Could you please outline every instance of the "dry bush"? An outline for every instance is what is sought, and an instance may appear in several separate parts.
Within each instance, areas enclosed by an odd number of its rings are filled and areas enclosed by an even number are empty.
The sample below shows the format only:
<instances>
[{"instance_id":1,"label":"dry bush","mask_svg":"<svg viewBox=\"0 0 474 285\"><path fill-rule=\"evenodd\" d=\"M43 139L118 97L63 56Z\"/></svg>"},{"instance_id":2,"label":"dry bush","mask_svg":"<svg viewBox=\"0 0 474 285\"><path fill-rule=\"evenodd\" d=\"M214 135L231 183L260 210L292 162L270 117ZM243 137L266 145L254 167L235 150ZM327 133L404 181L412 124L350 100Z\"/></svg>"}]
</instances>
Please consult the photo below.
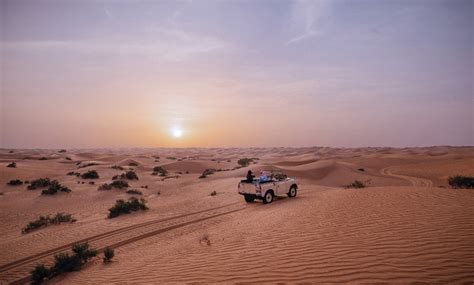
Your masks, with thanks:
<instances>
[{"instance_id":1,"label":"dry bush","mask_svg":"<svg viewBox=\"0 0 474 285\"><path fill-rule=\"evenodd\" d=\"M121 200L117 200L115 205L111 208L109 210L108 218L114 218L119 216L120 215L124 214L128 214L134 211L143 210L148 210L148 207L146 205L146 201L143 199L138 200L138 199L134 197L130 197L128 201Z\"/></svg>"},{"instance_id":2,"label":"dry bush","mask_svg":"<svg viewBox=\"0 0 474 285\"><path fill-rule=\"evenodd\" d=\"M14 186L22 185L23 183L24 182L18 179L12 179L14 180L10 180L8 183L7 181L7 185Z\"/></svg>"},{"instance_id":3,"label":"dry bush","mask_svg":"<svg viewBox=\"0 0 474 285\"><path fill-rule=\"evenodd\" d=\"M60 192L70 193L72 190L69 188L60 184L57 180L53 180L48 188L44 190L42 190L41 195L54 195Z\"/></svg>"},{"instance_id":4,"label":"dry bush","mask_svg":"<svg viewBox=\"0 0 474 285\"><path fill-rule=\"evenodd\" d=\"M456 188L474 189L474 177L472 176L457 175L455 176L451 176L448 178L448 182L451 187Z\"/></svg>"},{"instance_id":5,"label":"dry bush","mask_svg":"<svg viewBox=\"0 0 474 285\"><path fill-rule=\"evenodd\" d=\"M211 242L208 234L206 233L202 235L199 241L202 244L203 243L209 246L211 245Z\"/></svg>"},{"instance_id":6,"label":"dry bush","mask_svg":"<svg viewBox=\"0 0 474 285\"><path fill-rule=\"evenodd\" d=\"M81 177L81 178L86 179L98 179L99 177L99 175L96 170L91 170L87 171L88 172L82 174Z\"/></svg>"},{"instance_id":7,"label":"dry bush","mask_svg":"<svg viewBox=\"0 0 474 285\"><path fill-rule=\"evenodd\" d=\"M12 162L10 163L5 167L12 168L16 168L17 166L16 162Z\"/></svg>"},{"instance_id":8,"label":"dry bush","mask_svg":"<svg viewBox=\"0 0 474 285\"><path fill-rule=\"evenodd\" d=\"M356 180L350 184L345 186L345 188L353 188L358 189L367 187L364 183L358 180Z\"/></svg>"},{"instance_id":9,"label":"dry bush","mask_svg":"<svg viewBox=\"0 0 474 285\"><path fill-rule=\"evenodd\" d=\"M72 214L58 213L56 215L52 217L48 216L39 216L36 220L31 222L27 224L27 226L22 229L22 233L25 234L43 227L46 227L52 224L54 225L58 225L62 223L72 223L76 222L76 219L72 217Z\"/></svg>"}]
</instances>

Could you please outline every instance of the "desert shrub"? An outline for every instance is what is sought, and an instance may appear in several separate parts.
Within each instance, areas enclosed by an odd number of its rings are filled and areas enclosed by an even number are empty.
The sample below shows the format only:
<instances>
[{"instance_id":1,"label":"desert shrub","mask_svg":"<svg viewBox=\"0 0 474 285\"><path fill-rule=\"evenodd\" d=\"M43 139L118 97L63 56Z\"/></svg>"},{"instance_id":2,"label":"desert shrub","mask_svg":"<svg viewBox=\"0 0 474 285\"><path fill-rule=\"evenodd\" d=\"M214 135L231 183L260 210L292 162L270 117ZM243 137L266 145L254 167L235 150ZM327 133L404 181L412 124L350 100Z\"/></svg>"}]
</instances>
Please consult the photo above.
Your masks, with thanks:
<instances>
[{"instance_id":1,"label":"desert shrub","mask_svg":"<svg viewBox=\"0 0 474 285\"><path fill-rule=\"evenodd\" d=\"M134 171L127 171L125 174L125 178L129 180L139 180L138 176L137 175Z\"/></svg>"},{"instance_id":2,"label":"desert shrub","mask_svg":"<svg viewBox=\"0 0 474 285\"><path fill-rule=\"evenodd\" d=\"M130 170L130 171L125 172L120 175L116 175L112 177L112 180L122 179L135 180L140 180L135 172Z\"/></svg>"},{"instance_id":3,"label":"desert shrub","mask_svg":"<svg viewBox=\"0 0 474 285\"><path fill-rule=\"evenodd\" d=\"M77 220L70 215L72 214L58 213L53 217L47 216L41 216L37 219L27 224L27 226L22 229L22 233L25 234L40 228L45 227L51 224L58 225L62 223L72 223L76 221Z\"/></svg>"},{"instance_id":4,"label":"desert shrub","mask_svg":"<svg viewBox=\"0 0 474 285\"><path fill-rule=\"evenodd\" d=\"M37 229L44 227L45 227L49 224L49 220L50 220L49 216L40 216L37 220L30 222L26 227L22 229L22 233L25 234Z\"/></svg>"},{"instance_id":5,"label":"desert shrub","mask_svg":"<svg viewBox=\"0 0 474 285\"><path fill-rule=\"evenodd\" d=\"M97 255L97 251L95 249L91 249L88 243L84 243L80 244L77 244L73 245L72 250L75 255L84 263L90 261L88 260L95 256Z\"/></svg>"},{"instance_id":6,"label":"desert shrub","mask_svg":"<svg viewBox=\"0 0 474 285\"><path fill-rule=\"evenodd\" d=\"M7 167L12 168L16 168L17 166L16 162L12 162L8 164Z\"/></svg>"},{"instance_id":7,"label":"desert shrub","mask_svg":"<svg viewBox=\"0 0 474 285\"><path fill-rule=\"evenodd\" d=\"M116 203L113 207L109 209L109 213L108 218L114 218L120 215L124 214L128 214L132 212L133 211L143 210L147 210L148 208L146 205L146 201L143 199L138 200L138 199L134 197L130 197L128 201L121 200L121 199L116 201Z\"/></svg>"},{"instance_id":8,"label":"desert shrub","mask_svg":"<svg viewBox=\"0 0 474 285\"><path fill-rule=\"evenodd\" d=\"M54 217L50 219L51 224L57 225L63 223L72 223L76 222L76 219L72 217L72 215L71 214L61 213L57 213Z\"/></svg>"},{"instance_id":9,"label":"desert shrub","mask_svg":"<svg viewBox=\"0 0 474 285\"><path fill-rule=\"evenodd\" d=\"M144 194L140 191L135 189L131 189L126 191L127 194L132 194L140 195Z\"/></svg>"},{"instance_id":10,"label":"desert shrub","mask_svg":"<svg viewBox=\"0 0 474 285\"><path fill-rule=\"evenodd\" d=\"M121 189L125 188L128 188L129 186L128 182L123 180L117 180L112 182L111 181L110 186L113 186L111 187Z\"/></svg>"},{"instance_id":11,"label":"desert shrub","mask_svg":"<svg viewBox=\"0 0 474 285\"><path fill-rule=\"evenodd\" d=\"M358 171L365 172L365 169L363 168L359 168Z\"/></svg>"},{"instance_id":12,"label":"desert shrub","mask_svg":"<svg viewBox=\"0 0 474 285\"><path fill-rule=\"evenodd\" d=\"M354 182L350 184L345 186L345 188L357 188L355 189L364 188L367 186L364 183L358 180L355 180Z\"/></svg>"},{"instance_id":13,"label":"desert shrub","mask_svg":"<svg viewBox=\"0 0 474 285\"><path fill-rule=\"evenodd\" d=\"M98 190L110 190L113 188L121 189L126 188L130 187L129 186L128 182L124 180L116 180L114 181L113 181L109 184L105 183L100 186L99 186Z\"/></svg>"},{"instance_id":14,"label":"desert shrub","mask_svg":"<svg viewBox=\"0 0 474 285\"><path fill-rule=\"evenodd\" d=\"M456 188L462 188L473 189L474 187L474 177L472 176L457 175L455 176L451 176L448 178L448 182L451 187Z\"/></svg>"},{"instance_id":15,"label":"desert shrub","mask_svg":"<svg viewBox=\"0 0 474 285\"><path fill-rule=\"evenodd\" d=\"M43 188L48 187L51 185L52 181L48 178L41 178L31 181L31 184L26 188L29 190L33 190L39 188Z\"/></svg>"},{"instance_id":16,"label":"desert shrub","mask_svg":"<svg viewBox=\"0 0 474 285\"><path fill-rule=\"evenodd\" d=\"M178 158L170 156L168 157L166 157L166 159L171 160L175 160Z\"/></svg>"},{"instance_id":17,"label":"desert shrub","mask_svg":"<svg viewBox=\"0 0 474 285\"><path fill-rule=\"evenodd\" d=\"M48 188L42 191L41 194L42 195L54 195L58 193L59 192L63 192L68 193L72 191L71 189L67 187L60 184L57 180L53 180Z\"/></svg>"},{"instance_id":18,"label":"desert shrub","mask_svg":"<svg viewBox=\"0 0 474 285\"><path fill-rule=\"evenodd\" d=\"M139 164L135 162L130 162L128 165L132 167L136 167L140 165Z\"/></svg>"},{"instance_id":19,"label":"desert shrub","mask_svg":"<svg viewBox=\"0 0 474 285\"><path fill-rule=\"evenodd\" d=\"M98 190L111 190L112 188L113 187L109 184L105 183L101 185L98 187Z\"/></svg>"},{"instance_id":20,"label":"desert shrub","mask_svg":"<svg viewBox=\"0 0 474 285\"><path fill-rule=\"evenodd\" d=\"M199 242L202 243L203 243L209 246L211 245L211 242L208 234L203 234L200 239Z\"/></svg>"},{"instance_id":21,"label":"desert shrub","mask_svg":"<svg viewBox=\"0 0 474 285\"><path fill-rule=\"evenodd\" d=\"M241 158L243 159L239 159L237 163L241 166L244 167L248 166L252 161L253 163L253 159L251 158Z\"/></svg>"},{"instance_id":22,"label":"desert shrub","mask_svg":"<svg viewBox=\"0 0 474 285\"><path fill-rule=\"evenodd\" d=\"M9 185L13 186L22 185L23 183L24 182L18 179L12 179L14 180L10 180L10 181L6 183Z\"/></svg>"},{"instance_id":23,"label":"desert shrub","mask_svg":"<svg viewBox=\"0 0 474 285\"><path fill-rule=\"evenodd\" d=\"M48 158L46 157L41 157L37 160L48 160Z\"/></svg>"},{"instance_id":24,"label":"desert shrub","mask_svg":"<svg viewBox=\"0 0 474 285\"><path fill-rule=\"evenodd\" d=\"M108 247L105 248L103 254L104 252L103 262L106 263L110 263L115 254L114 255L114 250L112 248Z\"/></svg>"},{"instance_id":25,"label":"desert shrub","mask_svg":"<svg viewBox=\"0 0 474 285\"><path fill-rule=\"evenodd\" d=\"M210 196L216 196L217 194L217 192L216 191L212 191L210 194Z\"/></svg>"},{"instance_id":26,"label":"desert shrub","mask_svg":"<svg viewBox=\"0 0 474 285\"><path fill-rule=\"evenodd\" d=\"M62 149L57 152L61 153L65 153L66 151L66 149Z\"/></svg>"},{"instance_id":27,"label":"desert shrub","mask_svg":"<svg viewBox=\"0 0 474 285\"><path fill-rule=\"evenodd\" d=\"M121 166L120 166L115 165L110 168L114 169L123 170L125 169Z\"/></svg>"},{"instance_id":28,"label":"desert shrub","mask_svg":"<svg viewBox=\"0 0 474 285\"><path fill-rule=\"evenodd\" d=\"M155 175L159 174L161 176L166 176L168 173L168 171L162 167L160 166L155 166L153 169L153 174Z\"/></svg>"},{"instance_id":29,"label":"desert shrub","mask_svg":"<svg viewBox=\"0 0 474 285\"><path fill-rule=\"evenodd\" d=\"M69 160L73 160L69 157L65 157L65 159L71 161Z\"/></svg>"},{"instance_id":30,"label":"desert shrub","mask_svg":"<svg viewBox=\"0 0 474 285\"><path fill-rule=\"evenodd\" d=\"M31 276L31 284L41 284L44 280L45 278L49 278L51 273L50 274L50 270L42 264L39 264L30 272Z\"/></svg>"},{"instance_id":31,"label":"desert shrub","mask_svg":"<svg viewBox=\"0 0 474 285\"><path fill-rule=\"evenodd\" d=\"M198 177L201 178L205 178L209 175L215 174L214 173L218 170L214 169L207 169L201 174L202 175Z\"/></svg>"},{"instance_id":32,"label":"desert shrub","mask_svg":"<svg viewBox=\"0 0 474 285\"><path fill-rule=\"evenodd\" d=\"M99 177L99 176L96 170L91 170L87 171L88 172L82 174L81 177L84 179L98 179Z\"/></svg>"},{"instance_id":33,"label":"desert shrub","mask_svg":"<svg viewBox=\"0 0 474 285\"><path fill-rule=\"evenodd\" d=\"M81 267L81 258L75 255L71 255L68 253L61 253L54 256L55 262L54 260L54 265L52 269L53 275L57 275L62 273L75 271L79 271Z\"/></svg>"},{"instance_id":34,"label":"desert shrub","mask_svg":"<svg viewBox=\"0 0 474 285\"><path fill-rule=\"evenodd\" d=\"M31 271L31 284L41 284L45 278L51 279L52 278L63 273L75 271L79 271L81 269L82 265L89 261L93 257L97 255L97 250L90 248L88 243L84 243L82 244L77 244L73 245L72 249L72 253L61 253L54 256L54 265L50 268L48 268L43 265L37 265L33 271Z\"/></svg>"},{"instance_id":35,"label":"desert shrub","mask_svg":"<svg viewBox=\"0 0 474 285\"><path fill-rule=\"evenodd\" d=\"M94 185L96 183L94 181L90 181L89 183L90 185Z\"/></svg>"},{"instance_id":36,"label":"desert shrub","mask_svg":"<svg viewBox=\"0 0 474 285\"><path fill-rule=\"evenodd\" d=\"M72 172L68 172L67 175L70 176L74 176L78 177L82 175L81 174L77 172L71 171Z\"/></svg>"},{"instance_id":37,"label":"desert shrub","mask_svg":"<svg viewBox=\"0 0 474 285\"><path fill-rule=\"evenodd\" d=\"M73 254L65 253L61 253L55 256L55 262L52 269L53 274L56 275L66 272L76 271L80 270L82 265L87 262L93 257L97 256L97 252L95 249L91 249L88 243L81 244L76 244L72 246Z\"/></svg>"}]
</instances>

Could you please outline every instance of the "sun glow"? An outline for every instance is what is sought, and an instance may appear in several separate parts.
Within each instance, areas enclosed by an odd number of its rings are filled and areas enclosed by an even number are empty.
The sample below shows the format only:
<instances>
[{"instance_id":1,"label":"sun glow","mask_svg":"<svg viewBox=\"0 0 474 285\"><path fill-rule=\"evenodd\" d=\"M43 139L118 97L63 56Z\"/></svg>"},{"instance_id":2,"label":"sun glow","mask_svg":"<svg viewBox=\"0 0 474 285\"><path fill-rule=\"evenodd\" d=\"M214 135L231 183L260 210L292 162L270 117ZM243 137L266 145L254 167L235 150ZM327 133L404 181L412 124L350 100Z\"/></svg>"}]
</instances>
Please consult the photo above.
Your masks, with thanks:
<instances>
[{"instance_id":1,"label":"sun glow","mask_svg":"<svg viewBox=\"0 0 474 285\"><path fill-rule=\"evenodd\" d=\"M183 134L183 130L179 128L173 128L171 131L172 135L176 138L180 138Z\"/></svg>"}]
</instances>

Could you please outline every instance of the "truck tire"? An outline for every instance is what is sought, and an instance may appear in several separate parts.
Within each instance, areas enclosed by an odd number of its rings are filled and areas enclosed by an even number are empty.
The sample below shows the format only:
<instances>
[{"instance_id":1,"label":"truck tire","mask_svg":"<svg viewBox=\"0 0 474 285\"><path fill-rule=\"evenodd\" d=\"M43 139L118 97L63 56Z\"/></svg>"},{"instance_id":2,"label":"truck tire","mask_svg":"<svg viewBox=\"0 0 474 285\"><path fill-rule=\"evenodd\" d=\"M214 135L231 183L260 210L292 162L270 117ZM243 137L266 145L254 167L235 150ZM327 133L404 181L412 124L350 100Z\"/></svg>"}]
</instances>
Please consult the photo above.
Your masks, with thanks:
<instances>
[{"instance_id":1,"label":"truck tire","mask_svg":"<svg viewBox=\"0 0 474 285\"><path fill-rule=\"evenodd\" d=\"M254 202L255 198L254 196L250 195L244 195L244 198L247 203L249 203Z\"/></svg>"},{"instance_id":2,"label":"truck tire","mask_svg":"<svg viewBox=\"0 0 474 285\"><path fill-rule=\"evenodd\" d=\"M273 191L270 190L266 192L263 198L263 202L264 204L268 204L272 203L272 202L274 198L274 196Z\"/></svg>"},{"instance_id":3,"label":"truck tire","mask_svg":"<svg viewBox=\"0 0 474 285\"><path fill-rule=\"evenodd\" d=\"M287 193L288 197L289 197L291 198L296 197L297 193L297 187L294 185L293 184L290 188L289 192Z\"/></svg>"}]
</instances>

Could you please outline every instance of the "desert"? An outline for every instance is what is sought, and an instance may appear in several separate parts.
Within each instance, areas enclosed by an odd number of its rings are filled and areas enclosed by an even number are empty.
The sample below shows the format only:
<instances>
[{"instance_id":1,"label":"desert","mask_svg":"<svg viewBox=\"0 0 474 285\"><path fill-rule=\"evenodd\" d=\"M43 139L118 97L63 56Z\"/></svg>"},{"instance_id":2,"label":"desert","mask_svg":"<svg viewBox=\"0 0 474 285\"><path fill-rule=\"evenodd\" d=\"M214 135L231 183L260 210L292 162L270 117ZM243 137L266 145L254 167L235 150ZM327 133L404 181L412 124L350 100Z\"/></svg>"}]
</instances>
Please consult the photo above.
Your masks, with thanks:
<instances>
[{"instance_id":1,"label":"desert","mask_svg":"<svg viewBox=\"0 0 474 285\"><path fill-rule=\"evenodd\" d=\"M1 150L0 157L2 166L0 181L0 221L2 230L0 242L1 283L23 284L30 281L30 273L37 264L51 265L56 254L70 251L71 245L87 241L91 247L100 251L107 247L114 248L115 256L112 262L105 264L96 256L80 270L58 276L47 282L68 284L127 283L242 283L265 282L369 283L378 282L401 283L467 283L474 279L474 207L474 192L470 189L455 189L448 184L448 177L455 175L474 176L474 149L470 147L443 147L420 148L291 148L155 149L40 150ZM298 181L298 195L294 199L279 197L273 203L265 205L260 200L247 204L237 190L237 184L249 170L281 170ZM28 190L28 185L8 185L9 180L33 181L40 178L55 180L72 191L53 195L41 195L41 189ZM145 199L148 210L136 211L110 219L107 211L120 199L127 201L131 195ZM40 216L53 216L58 213L70 214L76 221L48 225L24 234L21 229ZM101 185L112 182L114 176L124 173L132 168L138 179L126 179L129 187L98 190ZM89 179L67 173L90 173L96 171L99 178ZM362 182L365 188L346 188L355 180ZM167 170L165 175L152 175L155 167ZM199 178L206 169L217 170L204 178ZM247 166L237 164L243 158L252 158ZM137 190L139 194L127 194L130 189ZM14 161L17 167L6 167Z\"/></svg>"},{"instance_id":2,"label":"desert","mask_svg":"<svg viewBox=\"0 0 474 285\"><path fill-rule=\"evenodd\" d=\"M474 284L474 0L121 0L0 0L0 284L461 284Z\"/></svg>"}]
</instances>

